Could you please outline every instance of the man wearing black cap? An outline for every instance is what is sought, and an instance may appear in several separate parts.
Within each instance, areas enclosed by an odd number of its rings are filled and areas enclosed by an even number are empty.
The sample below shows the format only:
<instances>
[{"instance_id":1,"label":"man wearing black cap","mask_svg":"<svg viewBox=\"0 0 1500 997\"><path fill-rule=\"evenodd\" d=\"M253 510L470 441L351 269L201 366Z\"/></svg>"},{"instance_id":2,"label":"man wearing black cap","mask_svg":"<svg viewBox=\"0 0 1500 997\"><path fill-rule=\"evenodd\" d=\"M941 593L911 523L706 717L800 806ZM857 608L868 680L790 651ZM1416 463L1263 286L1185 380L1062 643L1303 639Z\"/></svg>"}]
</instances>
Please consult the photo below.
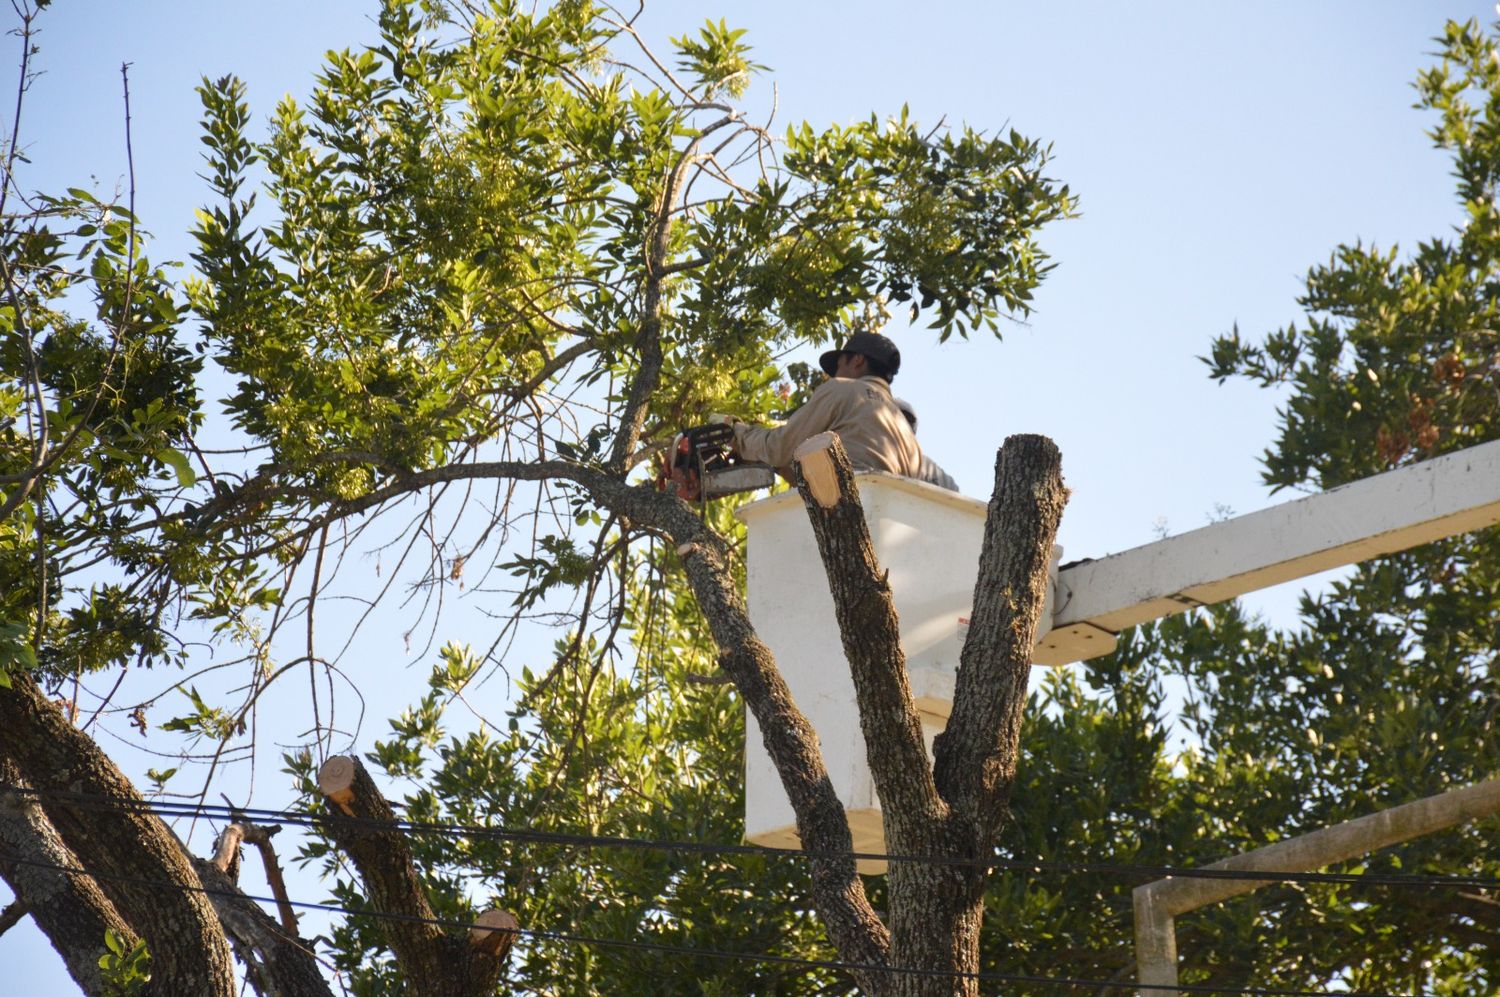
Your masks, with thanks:
<instances>
[{"instance_id":1,"label":"man wearing black cap","mask_svg":"<svg viewBox=\"0 0 1500 997\"><path fill-rule=\"evenodd\" d=\"M791 466L793 450L805 440L823 431L837 432L855 470L873 470L911 477L920 476L922 458L913 431L892 397L890 383L900 368L900 352L891 340L877 333L855 332L840 349L823 353L819 364L830 377L781 427L763 428L735 423L735 450L748 460L765 462L784 471Z\"/></svg>"}]
</instances>

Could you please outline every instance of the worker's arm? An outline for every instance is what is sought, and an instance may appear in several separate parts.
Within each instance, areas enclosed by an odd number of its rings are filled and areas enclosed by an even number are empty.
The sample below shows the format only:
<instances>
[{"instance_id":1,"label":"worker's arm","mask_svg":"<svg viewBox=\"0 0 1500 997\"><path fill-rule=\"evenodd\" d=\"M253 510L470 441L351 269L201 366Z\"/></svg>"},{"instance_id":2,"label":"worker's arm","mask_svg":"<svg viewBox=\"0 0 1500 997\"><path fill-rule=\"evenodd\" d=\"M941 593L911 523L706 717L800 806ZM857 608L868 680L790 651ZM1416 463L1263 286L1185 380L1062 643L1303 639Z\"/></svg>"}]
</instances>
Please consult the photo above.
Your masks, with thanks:
<instances>
[{"instance_id":1,"label":"worker's arm","mask_svg":"<svg viewBox=\"0 0 1500 997\"><path fill-rule=\"evenodd\" d=\"M803 406L793 413L783 425L773 428L757 427L742 423L735 424L735 449L744 459L763 462L778 468L790 468L794 449L806 439L833 426L854 392L862 392L864 388L857 380L833 379L820 386Z\"/></svg>"}]
</instances>

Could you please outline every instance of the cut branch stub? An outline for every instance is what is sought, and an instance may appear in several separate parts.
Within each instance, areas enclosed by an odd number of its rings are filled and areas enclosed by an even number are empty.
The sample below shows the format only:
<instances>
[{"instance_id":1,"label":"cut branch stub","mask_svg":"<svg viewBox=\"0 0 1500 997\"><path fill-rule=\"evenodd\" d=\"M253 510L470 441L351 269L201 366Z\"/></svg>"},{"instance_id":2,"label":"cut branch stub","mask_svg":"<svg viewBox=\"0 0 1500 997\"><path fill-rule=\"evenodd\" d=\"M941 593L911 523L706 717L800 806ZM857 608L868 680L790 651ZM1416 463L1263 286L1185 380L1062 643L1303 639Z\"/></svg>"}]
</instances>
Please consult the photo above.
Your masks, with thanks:
<instances>
[{"instance_id":1,"label":"cut branch stub","mask_svg":"<svg viewBox=\"0 0 1500 997\"><path fill-rule=\"evenodd\" d=\"M268 883L277 902L281 924L294 938L298 932L298 918L289 898L271 839L280 831L280 825L260 825L241 819L227 826L218 839L213 865L235 882L239 881L240 851L242 844L253 844L259 852Z\"/></svg>"},{"instance_id":2,"label":"cut branch stub","mask_svg":"<svg viewBox=\"0 0 1500 997\"><path fill-rule=\"evenodd\" d=\"M245 837L243 825L237 822L228 825L219 836L216 843L215 855L211 861L218 870L226 875L233 881L238 881L239 873L240 846Z\"/></svg>"},{"instance_id":3,"label":"cut branch stub","mask_svg":"<svg viewBox=\"0 0 1500 997\"><path fill-rule=\"evenodd\" d=\"M840 439L834 432L823 432L810 437L794 449L793 458L799 467L814 500L823 509L832 509L840 500L841 492L830 451L833 444Z\"/></svg>"},{"instance_id":4,"label":"cut branch stub","mask_svg":"<svg viewBox=\"0 0 1500 997\"><path fill-rule=\"evenodd\" d=\"M404 976L411 981L422 981L424 992L462 997L490 997L503 969L502 961L474 941L472 928L467 935L445 931L429 899L423 879L417 868L408 837L396 813L357 758L340 756L329 759L318 772L318 788L342 813L329 814L320 821L321 828L358 871L373 910L395 916L384 925L384 932ZM504 934L500 925L485 924L483 934Z\"/></svg>"},{"instance_id":5,"label":"cut branch stub","mask_svg":"<svg viewBox=\"0 0 1500 997\"><path fill-rule=\"evenodd\" d=\"M346 814L353 815L351 804L354 798L354 787L356 772L354 759L347 756L334 756L326 761L319 770L317 780L319 789L326 798Z\"/></svg>"},{"instance_id":6,"label":"cut branch stub","mask_svg":"<svg viewBox=\"0 0 1500 997\"><path fill-rule=\"evenodd\" d=\"M469 943L472 948L498 959L503 959L508 953L518 933L519 923L516 917L508 911L496 908L490 908L479 914L469 932Z\"/></svg>"}]
</instances>

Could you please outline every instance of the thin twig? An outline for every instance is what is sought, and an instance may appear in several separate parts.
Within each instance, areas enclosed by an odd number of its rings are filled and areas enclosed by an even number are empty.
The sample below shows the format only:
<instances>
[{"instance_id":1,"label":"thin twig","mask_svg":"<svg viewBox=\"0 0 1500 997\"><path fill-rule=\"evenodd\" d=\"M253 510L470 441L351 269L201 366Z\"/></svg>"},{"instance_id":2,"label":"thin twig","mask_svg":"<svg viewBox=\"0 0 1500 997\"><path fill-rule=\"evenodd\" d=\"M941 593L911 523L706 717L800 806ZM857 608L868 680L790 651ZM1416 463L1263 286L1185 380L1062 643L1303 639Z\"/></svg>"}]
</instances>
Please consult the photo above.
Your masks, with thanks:
<instances>
[{"instance_id":1,"label":"thin twig","mask_svg":"<svg viewBox=\"0 0 1500 997\"><path fill-rule=\"evenodd\" d=\"M312 707L314 715L314 730L320 732L322 728L316 679L317 660L314 645L315 632L314 623L314 613L327 539L328 526L325 524L319 537L307 604L306 623L306 655L308 664ZM320 764L327 760L321 733L316 733L315 738Z\"/></svg>"}]
</instances>

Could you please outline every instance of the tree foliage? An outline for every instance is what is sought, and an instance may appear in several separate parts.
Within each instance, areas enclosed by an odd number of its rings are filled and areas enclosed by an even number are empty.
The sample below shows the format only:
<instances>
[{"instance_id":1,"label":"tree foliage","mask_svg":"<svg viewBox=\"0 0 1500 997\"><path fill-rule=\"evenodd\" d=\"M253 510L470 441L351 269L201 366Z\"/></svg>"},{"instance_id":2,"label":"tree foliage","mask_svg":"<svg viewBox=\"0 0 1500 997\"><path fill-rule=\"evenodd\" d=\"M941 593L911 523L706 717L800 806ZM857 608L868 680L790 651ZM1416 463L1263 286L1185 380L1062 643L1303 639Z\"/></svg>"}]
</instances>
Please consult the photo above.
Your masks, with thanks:
<instances>
[{"instance_id":1,"label":"tree foliage","mask_svg":"<svg viewBox=\"0 0 1500 997\"><path fill-rule=\"evenodd\" d=\"M234 77L203 81L208 203L199 214L192 279L149 263L131 206L79 189L21 200L7 159L0 354L3 370L0 665L10 680L66 692L69 677L129 665L199 665L182 637L191 618L239 649L248 680L235 701L183 682L189 713L162 720L154 702L113 706L227 752L245 744L256 698L295 669L347 670L339 654L287 640L335 586L345 556L373 546L394 552L379 594L360 592L368 619L399 579L429 607L459 592L498 603L496 634L449 644L434 656L428 692L366 754L410 820L536 831L532 839L412 834L412 853L436 912L458 919L496 902L545 932L524 941L507 970L509 986L534 992L849 992L856 979L830 970L589 946L578 937L822 959L840 955L806 859L564 844L547 832L724 845L738 840L744 701L672 542L637 487L672 432L714 410L762 420L797 402L811 383L784 355L900 307L946 340L1024 313L1048 265L1035 233L1072 209L1070 194L1046 177L1046 147L1015 133L925 132L905 112L820 131L799 123L774 136L741 106L757 66L742 32L712 21L657 58L610 9L572 0L542 8L384 3L376 46L330 54L309 99L278 104L263 134ZM1302 605L1303 627L1283 633L1229 605L1125 634L1119 653L1050 679L1029 706L1001 857L1023 861L1191 866L1484 778L1493 771L1499 553L1491 530L1364 565ZM1236 331L1213 342L1207 362L1214 378L1243 377L1290 393L1264 466L1272 488L1325 488L1497 437L1500 347L1495 330L1500 83L1493 32L1451 23L1417 93L1439 122L1431 137L1452 154L1465 225L1409 253L1353 244L1308 273L1301 321L1251 343ZM1496 900L1484 892L1301 883L1270 887L1178 921L1184 983L1478 994L1495 988ZM1131 981L1129 878L1056 871L1008 869L988 881L980 964L987 971ZM1375 854L1346 870L1495 876L1480 824ZM378 917L354 914L334 928L326 951L354 993L408 989ZM326 872L334 899L367 910L369 886L326 836L313 836L300 857ZM541 619L559 626L552 654L506 658L507 635ZM314 740L287 765L314 810L313 761L335 736L317 716ZM97 941L113 972L146 948L127 928ZM476 705L482 682L515 679L515 704L498 717ZM246 449L228 458L199 449L224 420ZM218 409L207 402L206 368L235 382ZM706 523L734 549L735 525L721 508ZM899 904L886 883L869 882L875 908Z\"/></svg>"},{"instance_id":2,"label":"tree foliage","mask_svg":"<svg viewBox=\"0 0 1500 997\"><path fill-rule=\"evenodd\" d=\"M1069 210L1068 194L1044 177L1045 149L1022 136L926 135L906 115L818 132L803 124L778 143L724 98L753 67L740 34L712 26L681 49L688 78L650 86L611 54L623 32L591 3L565 3L532 15L505 3L460 27L416 4L390 3L380 13L383 42L371 50L333 53L306 107L287 98L277 108L268 140L252 142L242 85L232 78L204 82L203 93L211 182L221 201L201 212L194 302L216 356L240 381L228 412L286 468L305 476L319 503L365 496L400 474L462 459L484 444L590 460L616 425L565 423L572 411L544 394L576 360L581 383L625 384L642 365L659 365L649 396L633 399L652 439L717 406L760 416L772 405L773 357L795 343L830 340L877 293L919 301L946 333L993 324L1000 310L1022 314L1046 265L1033 233ZM260 226L247 177L257 162L267 169L271 216ZM641 455L615 451L615 464Z\"/></svg>"},{"instance_id":3,"label":"tree foliage","mask_svg":"<svg viewBox=\"0 0 1500 997\"><path fill-rule=\"evenodd\" d=\"M306 668L314 693L309 752L290 759L300 777L343 736L317 699L319 678L360 680L315 615L360 551L393 551L389 581L356 593L361 621L383 611L394 585L416 595L413 628L459 592L512 599L487 650L445 649L431 690L370 753L391 780L411 780L405 813L711 842L735 838L742 707L758 711L815 845L835 854L849 837L811 737L738 605L734 532L651 488L651 464L678 428L716 410L764 420L808 384L782 357L797 346L825 344L899 303L946 340L1022 315L1049 268L1037 232L1073 210L1069 192L1046 175L1047 147L1016 132L925 131L904 112L820 131L799 124L776 136L737 103L756 71L742 33L720 22L677 40L675 63L658 57L611 7L572 0L544 7L387 0L374 47L331 53L309 100L280 103L263 138L236 78L203 81L206 204L197 217L193 275L178 283L144 262L133 213L80 190L6 217L7 368L13 379L10 469L6 671L18 689L0 705L44 717L50 708L38 688L98 667L174 663L194 669L172 686L191 704L186 715L162 719L160 697L101 708L129 714L143 732L178 731L209 763L203 791L224 759L255 751L256 707L271 686ZM735 940L882 966L893 943L847 859L818 859L809 867L753 855L687 864L647 851L584 861L564 850L416 840L425 892L435 912L460 914L494 895L550 926L566 915L606 937L633 932L700 949ZM645 956L597 951L560 963L561 940L539 936L522 948L519 985L585 992L657 972ZM371 922L357 916L337 932L338 962L363 992L406 986ZM721 992L847 984L821 970L702 962L693 972ZM506 719L480 716L445 741L446 712L497 671L515 676L523 699ZM539 619L560 625L556 656L525 671L502 653L509 635ZM100 860L55 799L54 772L24 771L83 866ZM153 925L141 934L163 986L183 982L192 955ZM363 903L373 871L330 866L338 898ZM282 944L218 911L238 952ZM236 652L206 664L185 634ZM71 318L79 291L97 296L96 319ZM205 399L212 373L234 383L216 406ZM237 676L227 695L206 686L208 672ZM136 832L165 847L171 835L147 820ZM131 911L116 894L75 902ZM190 872L151 870L188 888ZM5 190L17 190L12 140ZM305 857L334 861L325 840ZM1039 449L1055 483L1057 453Z\"/></svg>"}]
</instances>

